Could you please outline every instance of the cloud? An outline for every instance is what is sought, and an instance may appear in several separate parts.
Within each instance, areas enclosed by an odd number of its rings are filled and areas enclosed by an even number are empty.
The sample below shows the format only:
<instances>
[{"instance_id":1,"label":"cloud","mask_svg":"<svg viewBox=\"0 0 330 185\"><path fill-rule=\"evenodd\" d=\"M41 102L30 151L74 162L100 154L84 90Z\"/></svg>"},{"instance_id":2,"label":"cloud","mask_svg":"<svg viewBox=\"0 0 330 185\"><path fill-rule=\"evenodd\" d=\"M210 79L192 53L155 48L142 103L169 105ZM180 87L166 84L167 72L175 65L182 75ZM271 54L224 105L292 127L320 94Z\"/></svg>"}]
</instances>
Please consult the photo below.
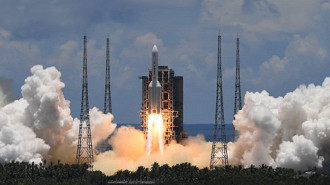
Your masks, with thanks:
<instances>
[{"instance_id":1,"label":"cloud","mask_svg":"<svg viewBox=\"0 0 330 185\"><path fill-rule=\"evenodd\" d=\"M262 70L277 72L283 71L285 69L287 62L288 64L288 59L286 58L281 59L279 56L273 55L275 56L272 56L269 60L264 62L263 64L262 62L262 67L261 65Z\"/></svg>"},{"instance_id":2,"label":"cloud","mask_svg":"<svg viewBox=\"0 0 330 185\"><path fill-rule=\"evenodd\" d=\"M209 24L220 23L222 25L239 27L244 30L250 32L267 34L282 33L302 33L312 29L321 18L322 16L322 7L321 0L314 1L304 0L282 1L260 0L251 1L237 0L226 0L222 1L212 0L204 0L202 4L201 21Z\"/></svg>"},{"instance_id":3,"label":"cloud","mask_svg":"<svg viewBox=\"0 0 330 185\"><path fill-rule=\"evenodd\" d=\"M141 33L134 37L134 45L129 46L123 49L121 53L121 57L123 57L127 60L128 58L129 62L134 62L132 63L140 62L140 60L151 57L151 52L153 45L155 45L156 44L159 50L159 52L163 53L163 41L155 34L151 32L147 32L149 33ZM145 62L147 61L142 61Z\"/></svg>"},{"instance_id":4,"label":"cloud","mask_svg":"<svg viewBox=\"0 0 330 185\"><path fill-rule=\"evenodd\" d=\"M205 58L205 62L207 67L210 68L212 68L217 65L217 57L215 53L208 53Z\"/></svg>"},{"instance_id":5,"label":"cloud","mask_svg":"<svg viewBox=\"0 0 330 185\"><path fill-rule=\"evenodd\" d=\"M324 45L322 43L318 37L313 34L309 34L305 37L303 38L299 35L295 34L293 39L289 44L287 47L286 52L287 55L290 55L290 57L300 56L309 57L309 58L314 56L315 57L321 61L324 61L327 57L327 52Z\"/></svg>"},{"instance_id":6,"label":"cloud","mask_svg":"<svg viewBox=\"0 0 330 185\"><path fill-rule=\"evenodd\" d=\"M185 7L190 7L195 5L199 3L199 1L195 0L170 0L166 1L158 0L141 0L137 2L124 3L124 4L128 4L132 5L132 4L136 6L150 6L158 8L160 7L165 8L175 8L180 7L178 8Z\"/></svg>"},{"instance_id":7,"label":"cloud","mask_svg":"<svg viewBox=\"0 0 330 185\"><path fill-rule=\"evenodd\" d=\"M26 64L30 62L34 62L34 60L36 60L40 59L40 48L36 45L32 44L31 42L25 41L15 40L17 39L13 38L11 32L7 30L1 29L0 30L0 52L2 57L0 61L1 64L10 64L8 63L22 64L22 63Z\"/></svg>"},{"instance_id":8,"label":"cloud","mask_svg":"<svg viewBox=\"0 0 330 185\"><path fill-rule=\"evenodd\" d=\"M322 8L327 9L325 10L329 10L330 8L330 3L328 2L323 2L322 4Z\"/></svg>"},{"instance_id":9,"label":"cloud","mask_svg":"<svg viewBox=\"0 0 330 185\"><path fill-rule=\"evenodd\" d=\"M60 45L55 49L54 53L57 53L52 57L46 58L48 64L55 65L64 68L64 70L70 68L80 72L83 58L83 38L78 42L73 40L69 40ZM104 42L98 42L94 39L90 39L87 36L87 54L88 66L94 66L88 68L88 75L91 77L99 76L104 73L100 73L100 69L104 68L105 63L106 51L105 47L106 47L106 40L104 37Z\"/></svg>"},{"instance_id":10,"label":"cloud","mask_svg":"<svg viewBox=\"0 0 330 185\"><path fill-rule=\"evenodd\" d=\"M147 70L150 66L151 62L151 52L153 45L157 45L160 54L159 55L159 65L162 65L164 56L166 56L167 50L167 48L163 45L163 41L155 34L151 32L146 32L148 33L141 33L137 35L134 39L134 45L129 46L124 48L121 53L121 57L120 55L121 60L125 61L125 64L121 66L119 70L126 73L121 73L121 74L126 76L122 79L126 79L131 75L135 74L139 75L146 74Z\"/></svg>"},{"instance_id":11,"label":"cloud","mask_svg":"<svg viewBox=\"0 0 330 185\"><path fill-rule=\"evenodd\" d=\"M16 96L13 92L12 85L12 80L8 80L6 79L0 78L0 108L4 106L9 103L13 102L16 98Z\"/></svg>"},{"instance_id":12,"label":"cloud","mask_svg":"<svg viewBox=\"0 0 330 185\"><path fill-rule=\"evenodd\" d=\"M3 14L0 18L3 27L10 30L15 37L22 39L31 38L39 40L66 35L73 35L70 33L81 33L81 30L86 31L89 27L98 23L104 20L106 16L99 10L109 8L113 6L107 6L101 3L94 3L84 0L77 3L77 1L65 2L60 1L44 2L44 1L32 1L6 2L6 6L0 7L0 9Z\"/></svg>"},{"instance_id":13,"label":"cloud","mask_svg":"<svg viewBox=\"0 0 330 185\"><path fill-rule=\"evenodd\" d=\"M242 78L245 82L255 87L261 87L258 89L267 89L271 90L278 87L278 85L282 85L285 83L292 82L293 79L302 79L307 74L312 74L311 69L318 68L316 67L325 65L325 61L329 60L327 49L328 48L319 37L312 33L304 36L297 34L292 35L292 38L285 48L283 56L275 55L272 56L268 59L260 63L258 67L254 68L250 67L246 67L241 69L241 76L249 76L249 78ZM234 74L234 68L228 68L230 69L225 69L224 74L228 77L233 77L233 75L227 76L230 74ZM259 61L257 59L253 62L258 65ZM244 64L244 58L243 61Z\"/></svg>"},{"instance_id":14,"label":"cloud","mask_svg":"<svg viewBox=\"0 0 330 185\"><path fill-rule=\"evenodd\" d=\"M5 39L9 39L11 35L10 32L6 31L8 30L0 29L0 36L1 40Z\"/></svg>"},{"instance_id":15,"label":"cloud","mask_svg":"<svg viewBox=\"0 0 330 185\"><path fill-rule=\"evenodd\" d=\"M159 47L163 46L163 41L158 38L157 37L154 33L148 32L150 33L147 33L143 35L141 35L137 37L136 38L134 43L136 48L141 47L152 47L153 45L157 45Z\"/></svg>"},{"instance_id":16,"label":"cloud","mask_svg":"<svg viewBox=\"0 0 330 185\"><path fill-rule=\"evenodd\" d=\"M210 59L206 60L203 60L208 57L201 53L200 54L201 49L197 42L190 41L186 40L181 40L178 45L174 50L167 55L172 57L171 58L171 64L175 66L176 66L176 71L179 71L181 76L182 75L184 76L188 79L195 79L197 83L198 80L203 80L203 72L206 70L201 70L207 67L207 61L208 63ZM212 58L212 54L208 54L211 56L207 56ZM204 62L199 62L199 61L203 61Z\"/></svg>"}]
</instances>

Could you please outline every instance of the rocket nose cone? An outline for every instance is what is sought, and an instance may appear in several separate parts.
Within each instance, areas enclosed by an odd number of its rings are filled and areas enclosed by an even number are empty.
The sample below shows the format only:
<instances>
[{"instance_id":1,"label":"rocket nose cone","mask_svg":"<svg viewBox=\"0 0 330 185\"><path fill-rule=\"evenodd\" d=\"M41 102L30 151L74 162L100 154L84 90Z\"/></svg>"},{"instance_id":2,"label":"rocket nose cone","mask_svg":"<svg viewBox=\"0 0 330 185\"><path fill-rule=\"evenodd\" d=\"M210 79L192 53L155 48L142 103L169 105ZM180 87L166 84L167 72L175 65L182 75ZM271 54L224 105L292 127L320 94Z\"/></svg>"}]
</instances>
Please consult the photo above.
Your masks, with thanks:
<instances>
[{"instance_id":1,"label":"rocket nose cone","mask_svg":"<svg viewBox=\"0 0 330 185\"><path fill-rule=\"evenodd\" d=\"M153 52L158 52L158 49L156 45L154 45L152 51Z\"/></svg>"}]
</instances>

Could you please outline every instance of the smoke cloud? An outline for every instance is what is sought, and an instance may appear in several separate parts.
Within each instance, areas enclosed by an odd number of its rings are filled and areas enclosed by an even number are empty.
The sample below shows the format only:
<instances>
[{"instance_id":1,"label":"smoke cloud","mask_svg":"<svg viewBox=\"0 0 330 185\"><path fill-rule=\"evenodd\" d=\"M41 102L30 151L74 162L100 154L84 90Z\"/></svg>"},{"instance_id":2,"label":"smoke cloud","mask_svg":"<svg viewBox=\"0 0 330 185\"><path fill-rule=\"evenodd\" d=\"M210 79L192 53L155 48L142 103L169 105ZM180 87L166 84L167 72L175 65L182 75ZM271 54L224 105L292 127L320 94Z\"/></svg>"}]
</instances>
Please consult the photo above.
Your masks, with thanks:
<instances>
[{"instance_id":1,"label":"smoke cloud","mask_svg":"<svg viewBox=\"0 0 330 185\"><path fill-rule=\"evenodd\" d=\"M108 175L114 174L117 171L122 169L135 170L140 166L151 167L154 162L158 162L160 165L165 164L174 165L180 163L188 162L201 168L209 166L209 163L211 144L210 142L206 142L203 136L199 135L195 137L189 137L185 146L174 142L164 148L164 153L158 152L152 153L148 156L146 152L146 141L142 132L131 127L126 127L122 126L115 131L109 142L113 149L113 150L102 153L96 156L96 161L94 164L94 169L102 171Z\"/></svg>"},{"instance_id":2,"label":"smoke cloud","mask_svg":"<svg viewBox=\"0 0 330 185\"><path fill-rule=\"evenodd\" d=\"M25 84L21 88L22 94L22 98L11 103L6 102L6 105L0 108L0 162L19 161L26 161L39 163L44 159L56 161L59 160L66 163L73 163L75 159L79 120L71 118L70 102L64 98L62 90L66 85L60 80L61 74L55 67L51 67L44 69L42 66L38 65L31 68L32 75L25 80ZM105 139L114 129L116 125L111 123L113 118L111 114L103 114L96 108L90 109L90 118L93 143L95 147L98 142ZM5 90L0 92L0 100L6 100L7 95Z\"/></svg>"},{"instance_id":3,"label":"smoke cloud","mask_svg":"<svg viewBox=\"0 0 330 185\"><path fill-rule=\"evenodd\" d=\"M330 151L330 78L326 78L321 86L310 85L298 87L295 91L288 93L283 97L274 98L265 91L253 93L247 92L245 96L245 105L235 116L234 125L240 134L238 140L234 143L228 143L229 161L231 165L242 165L246 166L266 164L275 167L287 167L299 170L307 170L316 167L320 168L329 167ZM55 161L60 160L65 163L74 163L75 159L79 119L71 117L70 102L66 100L62 91L65 85L60 79L62 74L54 67L44 68L38 65L31 68L31 75L26 80L21 89L23 97L17 100L6 98L11 96L10 91L0 84L0 162L19 161L25 161L39 163L44 159ZM174 142L164 148L163 153L154 152L147 156L146 149L146 141L142 132L132 127L121 127L116 129L116 124L112 123L113 114L104 114L95 107L90 110L90 119L93 144L94 148L110 136L109 145L113 148L109 151L95 153L94 169L100 170L109 175L121 169L135 170L139 166L151 167L154 162L172 165L179 163L188 162L201 168L209 166L211 143L206 141L202 135L188 138L184 145L178 144Z\"/></svg>"},{"instance_id":4,"label":"smoke cloud","mask_svg":"<svg viewBox=\"0 0 330 185\"><path fill-rule=\"evenodd\" d=\"M54 67L44 68L38 65L31 68L32 75L25 79L25 84L21 87L22 98L12 102L7 101L0 109L0 162L19 161L25 161L39 163L44 159L55 161L59 160L64 163L74 163L76 151L78 130L80 121L76 118L71 117L70 102L66 100L62 91L65 85L60 79L62 74ZM208 167L211 144L206 142L202 136L188 138L186 146L174 143L166 147L163 154L155 152L148 156L145 151L146 141L142 132L131 127L121 127L116 130L116 124L112 123L113 115L109 113L105 115L95 107L90 110L90 116L92 139L94 149L112 134L109 143L113 149L99 154L100 151L95 150L94 168L101 170L108 174L112 174L121 169L126 169L135 170L139 165L150 166L155 162L171 165L184 162L189 162L200 167ZM5 100L7 91L2 91L0 99Z\"/></svg>"},{"instance_id":5,"label":"smoke cloud","mask_svg":"<svg viewBox=\"0 0 330 185\"><path fill-rule=\"evenodd\" d=\"M252 164L257 165L265 164L276 167L286 167L298 170L307 170L315 167L320 168L329 166L330 142L330 82L330 78L326 78L320 87L312 84L307 86L302 85L292 92L288 93L283 97L274 98L265 91L258 93L253 93L247 92L245 96L245 106L235 116L234 124L240 135L236 143L229 143L229 155L231 164L241 164L247 166Z\"/></svg>"}]
</instances>

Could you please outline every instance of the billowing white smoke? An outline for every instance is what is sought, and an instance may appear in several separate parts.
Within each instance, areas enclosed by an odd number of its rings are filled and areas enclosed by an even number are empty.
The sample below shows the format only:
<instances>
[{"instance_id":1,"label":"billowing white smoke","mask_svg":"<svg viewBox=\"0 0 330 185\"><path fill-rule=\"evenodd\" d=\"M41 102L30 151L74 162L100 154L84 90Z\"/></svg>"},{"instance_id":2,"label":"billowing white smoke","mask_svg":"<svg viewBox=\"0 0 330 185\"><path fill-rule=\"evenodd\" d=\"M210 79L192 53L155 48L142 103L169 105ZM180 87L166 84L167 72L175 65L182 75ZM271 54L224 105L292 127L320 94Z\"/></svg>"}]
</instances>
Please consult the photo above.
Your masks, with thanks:
<instances>
[{"instance_id":1,"label":"billowing white smoke","mask_svg":"<svg viewBox=\"0 0 330 185\"><path fill-rule=\"evenodd\" d=\"M271 96L265 91L258 93L246 93L245 98L245 104L241 111L236 114L234 124L240 135L236 143L229 143L230 164L242 164L247 166L252 164L256 165L265 164L277 167L287 167L299 170L304 170L311 169L315 167L325 167L329 163L330 143L330 78L326 78L321 86L316 86L312 84L307 87L303 85L282 97L275 98Z\"/></svg>"},{"instance_id":2,"label":"billowing white smoke","mask_svg":"<svg viewBox=\"0 0 330 185\"><path fill-rule=\"evenodd\" d=\"M273 166L288 167L303 170L310 169L314 167L328 167L330 160L330 78L326 78L321 86L301 86L294 91L282 97L274 98L264 91L260 93L247 93L245 97L245 106L235 117L234 125L240 134L237 142L228 144L230 164L255 165L265 164ZM53 67L45 69L41 66L35 66L31 69L32 75L26 79L22 89L22 98L13 102L4 97L7 93L0 88L0 100L5 100L0 106L0 162L17 161L33 161L38 163L45 159L56 161L60 159L64 163L73 163L75 158L79 120L71 117L69 101L65 100L62 90L65 85L60 80L61 74ZM153 162L173 164L184 162L189 162L200 167L207 167L209 163L211 144L207 142L201 137L189 138L186 145L172 144L165 148L163 154L155 153L149 156L145 152L145 140L142 132L133 128L121 127L113 135L109 142L114 149L96 156L94 165L96 169L100 169L108 174L112 174L118 169L129 169L134 170L140 165L150 166ZM91 128L94 147L115 130L116 125L111 123L114 117L110 114L104 114L96 108L90 109Z\"/></svg>"},{"instance_id":3,"label":"billowing white smoke","mask_svg":"<svg viewBox=\"0 0 330 185\"><path fill-rule=\"evenodd\" d=\"M5 106L0 107L0 162L17 161L26 161L39 163L44 159L56 161L59 160L64 163L74 163L75 159L79 121L77 118L73 119L70 114L69 101L65 100L62 90L65 85L60 80L61 74L55 67L45 68L39 65L31 68L32 75L25 80L25 83L22 87L22 98L10 103L6 101ZM202 136L188 139L185 146L174 143L164 149L164 153L155 152L148 156L145 151L146 141L142 132L131 127L121 127L115 131L109 142L113 150L102 153L96 153L94 167L108 174L112 174L119 169L127 169L134 170L140 165L151 166L153 162L159 162L161 165L167 163L171 165L184 162L189 162L200 167L204 167L208 166L211 146L211 143L207 143ZM112 114L104 114L96 108L90 109L90 117L93 146L96 147L98 143L108 137L116 129L116 124L111 123L113 119Z\"/></svg>"},{"instance_id":4,"label":"billowing white smoke","mask_svg":"<svg viewBox=\"0 0 330 185\"><path fill-rule=\"evenodd\" d=\"M71 111L69 107L69 101L65 100L62 89L66 85L60 81L61 73L54 67L45 68L44 70L42 66L38 65L31 68L32 76L28 77L22 87L22 98L6 105L0 108L0 162L6 162L14 160L19 161L30 161L41 162L42 159L60 160L67 163L73 163L75 158L79 120L71 118ZM91 127L94 147L100 141L105 138L115 129L116 125L111 123L113 116L110 114L105 115L96 108L90 110Z\"/></svg>"}]
</instances>

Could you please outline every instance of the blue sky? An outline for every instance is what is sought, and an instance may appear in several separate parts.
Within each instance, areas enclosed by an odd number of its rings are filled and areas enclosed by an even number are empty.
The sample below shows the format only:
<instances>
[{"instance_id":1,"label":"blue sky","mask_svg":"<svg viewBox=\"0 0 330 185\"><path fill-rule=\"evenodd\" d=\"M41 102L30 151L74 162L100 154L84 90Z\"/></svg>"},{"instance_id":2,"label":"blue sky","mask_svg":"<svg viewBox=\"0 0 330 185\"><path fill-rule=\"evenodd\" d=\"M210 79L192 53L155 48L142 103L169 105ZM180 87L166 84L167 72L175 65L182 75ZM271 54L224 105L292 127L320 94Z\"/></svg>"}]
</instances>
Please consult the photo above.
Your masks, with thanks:
<instances>
[{"instance_id":1,"label":"blue sky","mask_svg":"<svg viewBox=\"0 0 330 185\"><path fill-rule=\"evenodd\" d=\"M63 80L66 85L64 92L66 99L70 100L72 115L78 118L80 107L82 59L82 37L86 34L88 39L89 95L90 105L103 109L105 62L105 40L109 35L111 44L111 73L113 114L117 123L140 123L139 112L141 105L141 82L138 77L146 74L151 64L151 51L153 44L157 44L159 51L159 65L167 65L175 70L176 75L184 76L184 123L213 123L215 108L217 35L220 29L222 37L222 50L225 116L226 123L231 123L233 114L235 68L235 40L238 32L240 38L242 95L247 91L256 91L267 90L272 96L279 96L293 90L301 84L315 83L320 84L329 73L330 28L328 22L330 15L330 0L287 0L170 0L166 1L156 0L99 0L95 1L81 0L45 0L15 0L9 1L1 0L0 15L0 79L11 80L13 91L20 98L20 88L33 65L54 66L61 71Z\"/></svg>"}]
</instances>

